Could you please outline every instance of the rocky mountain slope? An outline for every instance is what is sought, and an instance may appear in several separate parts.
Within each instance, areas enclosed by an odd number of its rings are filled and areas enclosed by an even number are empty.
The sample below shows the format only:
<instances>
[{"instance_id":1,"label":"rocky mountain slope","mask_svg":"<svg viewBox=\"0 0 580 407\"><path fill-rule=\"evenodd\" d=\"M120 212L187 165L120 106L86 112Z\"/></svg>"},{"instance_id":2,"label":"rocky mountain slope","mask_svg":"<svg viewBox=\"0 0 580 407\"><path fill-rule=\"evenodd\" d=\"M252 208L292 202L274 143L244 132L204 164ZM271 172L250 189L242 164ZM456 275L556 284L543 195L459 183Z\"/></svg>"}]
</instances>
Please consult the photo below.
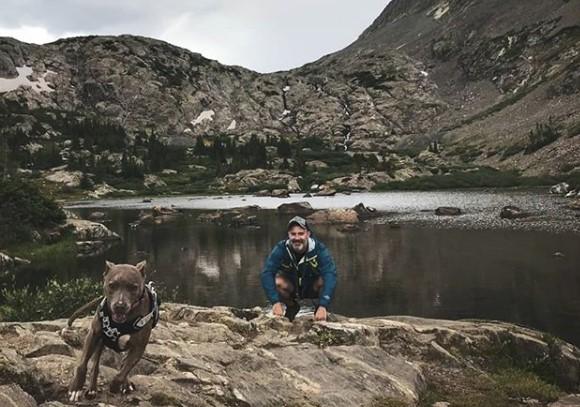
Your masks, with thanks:
<instances>
[{"instance_id":1,"label":"rocky mountain slope","mask_svg":"<svg viewBox=\"0 0 580 407\"><path fill-rule=\"evenodd\" d=\"M355 319L338 318L336 322L313 324L311 317L304 316L291 323L286 320L274 319L258 309L206 308L165 303L159 325L155 328L144 356L135 369L132 379L138 389L135 393L121 396L108 393L107 386L116 371L121 356L107 350L103 353L97 399L83 401L83 405L138 406L284 406L430 406L437 402L453 405L525 406L561 406L579 399L565 394L576 389L580 383L580 353L575 347L537 332L505 323L449 321L402 317ZM0 384L12 383L12 387L0 385L0 399L12 401L18 406L35 406L37 402L53 407L69 405L65 393L91 318L87 317L76 322L72 329L64 329L66 320L23 323L0 323ZM35 397L27 396L22 389Z\"/></svg>"},{"instance_id":2,"label":"rocky mountain slope","mask_svg":"<svg viewBox=\"0 0 580 407\"><path fill-rule=\"evenodd\" d=\"M0 154L21 154L20 165L40 169L68 162L110 160L121 166L122 152L115 143L132 145L135 165L144 159L138 150L137 135L154 133L166 145L193 147L198 139L228 135L236 144L247 143L254 134L261 139L297 141L313 137L322 140L325 150L372 155L393 171L405 169L404 177L444 172L449 168L481 164L504 169L517 168L529 175L567 173L579 166L580 148L579 64L580 17L577 1L549 0L483 2L475 0L394 0L358 40L343 50L294 70L263 75L240 67L226 66L165 42L134 36L69 38L41 46L0 38L0 109L2 133L8 140L0 144ZM87 143L82 122L93 127L102 144L97 151ZM439 144L431 148L439 157L417 158L418 154L435 141Z\"/></svg>"}]
</instances>

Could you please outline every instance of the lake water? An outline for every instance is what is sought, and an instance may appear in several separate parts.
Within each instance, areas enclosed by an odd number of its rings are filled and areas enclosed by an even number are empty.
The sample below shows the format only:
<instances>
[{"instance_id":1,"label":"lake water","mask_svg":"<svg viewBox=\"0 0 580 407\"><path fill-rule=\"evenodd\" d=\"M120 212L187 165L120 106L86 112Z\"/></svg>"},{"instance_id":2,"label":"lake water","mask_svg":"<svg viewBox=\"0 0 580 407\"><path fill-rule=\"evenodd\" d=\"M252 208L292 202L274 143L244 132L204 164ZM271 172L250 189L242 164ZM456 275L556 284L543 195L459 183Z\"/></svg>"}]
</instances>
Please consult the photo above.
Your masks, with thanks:
<instances>
[{"instance_id":1,"label":"lake water","mask_svg":"<svg viewBox=\"0 0 580 407\"><path fill-rule=\"evenodd\" d=\"M361 202L389 212L385 217L365 224L361 232L345 233L330 225L314 227L315 235L328 246L336 261L338 272L338 285L332 311L349 316L408 315L452 319L467 318L504 320L548 331L580 346L580 234L572 232L579 223L573 212L562 210L562 199L532 192L458 192L361 194L328 198L308 198L314 207L349 207ZM264 208L273 208L289 200L237 196L201 198L197 197L155 198L150 204L139 199L102 201L71 205L72 210L85 216L99 207L110 219L108 226L122 236L124 242L100 258L84 261L74 270L66 272L67 276L88 274L100 279L105 257L110 261L135 263L146 257L153 271L151 278L176 293L179 300L202 306L225 305L240 307L261 306L267 304L258 277L266 256L276 242L284 238L287 216L280 216L274 211L261 211L258 217L259 228L230 228L197 222L197 216L205 209L228 208L256 204ZM140 211L154 205L175 206L184 210L178 221L159 225L132 227ZM542 215L536 221L515 225L498 219L499 207L514 204ZM430 210L443 205L460 206L466 214L458 218L437 218ZM294 195L293 200L305 200Z\"/></svg>"}]
</instances>

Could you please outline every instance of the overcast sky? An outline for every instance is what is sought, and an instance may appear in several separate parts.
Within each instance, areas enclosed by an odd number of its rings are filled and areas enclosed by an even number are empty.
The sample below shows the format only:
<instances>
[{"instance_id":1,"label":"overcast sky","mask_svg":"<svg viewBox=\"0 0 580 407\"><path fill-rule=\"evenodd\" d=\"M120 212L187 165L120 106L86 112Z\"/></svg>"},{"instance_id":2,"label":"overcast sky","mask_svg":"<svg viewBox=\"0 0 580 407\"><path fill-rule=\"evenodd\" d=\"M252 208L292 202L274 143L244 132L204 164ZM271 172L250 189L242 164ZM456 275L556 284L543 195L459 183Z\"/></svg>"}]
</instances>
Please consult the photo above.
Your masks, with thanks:
<instances>
[{"instance_id":1,"label":"overcast sky","mask_svg":"<svg viewBox=\"0 0 580 407\"><path fill-rule=\"evenodd\" d=\"M170 43L184 47L226 64L239 65L262 72L268 72L293 68L315 60L324 55L343 48L355 40L385 8L389 0L160 0L0 0L0 36L12 36L22 41L43 44L63 37L97 34L136 34L164 40Z\"/></svg>"}]
</instances>

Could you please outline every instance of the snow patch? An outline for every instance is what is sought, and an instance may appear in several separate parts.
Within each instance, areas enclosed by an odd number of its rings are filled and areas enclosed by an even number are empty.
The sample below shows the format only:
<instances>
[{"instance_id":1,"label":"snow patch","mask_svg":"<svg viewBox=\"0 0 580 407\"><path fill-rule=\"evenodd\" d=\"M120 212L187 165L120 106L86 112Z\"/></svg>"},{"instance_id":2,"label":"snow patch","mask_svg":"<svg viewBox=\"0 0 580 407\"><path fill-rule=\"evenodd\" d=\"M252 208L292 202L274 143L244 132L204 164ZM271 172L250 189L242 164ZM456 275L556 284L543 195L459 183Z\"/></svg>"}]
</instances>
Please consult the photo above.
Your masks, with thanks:
<instances>
[{"instance_id":1,"label":"snow patch","mask_svg":"<svg viewBox=\"0 0 580 407\"><path fill-rule=\"evenodd\" d=\"M205 121L213 121L213 116L214 118L215 112L212 110L206 110L199 114L199 115L196 119L191 122L192 125L198 125L204 122Z\"/></svg>"},{"instance_id":2,"label":"snow patch","mask_svg":"<svg viewBox=\"0 0 580 407\"><path fill-rule=\"evenodd\" d=\"M290 86L285 86L285 87L281 90L285 93L290 91Z\"/></svg>"},{"instance_id":3,"label":"snow patch","mask_svg":"<svg viewBox=\"0 0 580 407\"><path fill-rule=\"evenodd\" d=\"M237 123L235 119L234 119L227 128L226 130L235 130L237 126Z\"/></svg>"},{"instance_id":4,"label":"snow patch","mask_svg":"<svg viewBox=\"0 0 580 407\"><path fill-rule=\"evenodd\" d=\"M291 111L286 109L286 110L283 111L281 115L282 118L284 118L291 114Z\"/></svg>"},{"instance_id":5,"label":"snow patch","mask_svg":"<svg viewBox=\"0 0 580 407\"><path fill-rule=\"evenodd\" d=\"M420 73L425 77L427 77L429 75L428 72L421 70Z\"/></svg>"},{"instance_id":6,"label":"snow patch","mask_svg":"<svg viewBox=\"0 0 580 407\"><path fill-rule=\"evenodd\" d=\"M29 86L38 93L43 91L50 92L54 91L49 86L45 79L47 74L56 74L50 70L45 73L36 81L31 81L27 76L32 75L33 71L32 67L26 66L16 67L16 68L19 77L6 79L7 78L0 78L0 93L8 92L17 89L21 86Z\"/></svg>"}]
</instances>

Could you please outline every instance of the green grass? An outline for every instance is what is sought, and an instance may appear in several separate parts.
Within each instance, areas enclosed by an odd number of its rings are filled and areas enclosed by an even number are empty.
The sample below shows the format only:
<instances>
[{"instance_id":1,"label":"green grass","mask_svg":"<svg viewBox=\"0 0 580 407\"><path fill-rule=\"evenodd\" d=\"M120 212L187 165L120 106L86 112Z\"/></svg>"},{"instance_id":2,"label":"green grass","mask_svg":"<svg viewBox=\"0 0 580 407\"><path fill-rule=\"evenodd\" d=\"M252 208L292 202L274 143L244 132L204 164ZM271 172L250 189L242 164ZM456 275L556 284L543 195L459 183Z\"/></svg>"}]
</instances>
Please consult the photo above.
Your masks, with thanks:
<instances>
[{"instance_id":1,"label":"green grass","mask_svg":"<svg viewBox=\"0 0 580 407\"><path fill-rule=\"evenodd\" d=\"M528 371L512 368L506 368L489 375L478 373L461 373L445 376L434 376L429 378L427 387L420 397L419 407L430 407L437 401L447 402L454 407L511 407L515 405L514 399L532 398L547 403L558 399L563 393L559 388L544 381L536 375Z\"/></svg>"},{"instance_id":2,"label":"green grass","mask_svg":"<svg viewBox=\"0 0 580 407\"><path fill-rule=\"evenodd\" d=\"M72 312L86 303L102 294L102 283L86 278L79 278L68 281L49 280L45 286L34 289L29 287L19 288L5 288L0 291L0 297L2 304L0 308L0 321L30 321L63 318L70 316Z\"/></svg>"}]
</instances>

